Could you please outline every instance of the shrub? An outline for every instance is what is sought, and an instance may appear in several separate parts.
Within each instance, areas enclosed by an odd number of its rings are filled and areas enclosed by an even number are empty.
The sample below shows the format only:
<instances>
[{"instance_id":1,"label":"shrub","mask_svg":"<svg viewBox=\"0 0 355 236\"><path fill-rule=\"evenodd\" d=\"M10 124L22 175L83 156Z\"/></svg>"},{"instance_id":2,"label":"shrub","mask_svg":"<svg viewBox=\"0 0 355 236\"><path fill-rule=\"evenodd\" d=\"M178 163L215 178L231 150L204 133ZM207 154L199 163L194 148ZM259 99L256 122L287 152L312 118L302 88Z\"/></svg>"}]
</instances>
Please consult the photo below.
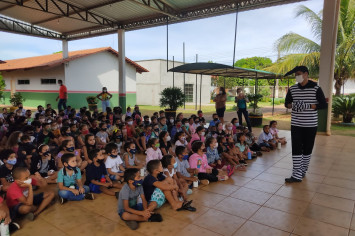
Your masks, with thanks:
<instances>
[{"instance_id":1,"label":"shrub","mask_svg":"<svg viewBox=\"0 0 355 236\"><path fill-rule=\"evenodd\" d=\"M22 97L21 93L17 93L19 92L15 93L11 96L9 100L12 105L12 106L17 107L18 107L19 104L24 102L26 99Z\"/></svg>"},{"instance_id":2,"label":"shrub","mask_svg":"<svg viewBox=\"0 0 355 236\"><path fill-rule=\"evenodd\" d=\"M175 111L180 107L183 106L185 99L185 95L182 90L181 88L175 87L167 87L169 88L165 88L160 94L161 95L160 102L160 107L167 107L172 110Z\"/></svg>"},{"instance_id":3,"label":"shrub","mask_svg":"<svg viewBox=\"0 0 355 236\"><path fill-rule=\"evenodd\" d=\"M336 97L333 102L332 108L335 115L342 115L343 117L343 122L346 123L351 123L353 118L355 115L355 97L353 96L343 96L339 97Z\"/></svg>"}]
</instances>

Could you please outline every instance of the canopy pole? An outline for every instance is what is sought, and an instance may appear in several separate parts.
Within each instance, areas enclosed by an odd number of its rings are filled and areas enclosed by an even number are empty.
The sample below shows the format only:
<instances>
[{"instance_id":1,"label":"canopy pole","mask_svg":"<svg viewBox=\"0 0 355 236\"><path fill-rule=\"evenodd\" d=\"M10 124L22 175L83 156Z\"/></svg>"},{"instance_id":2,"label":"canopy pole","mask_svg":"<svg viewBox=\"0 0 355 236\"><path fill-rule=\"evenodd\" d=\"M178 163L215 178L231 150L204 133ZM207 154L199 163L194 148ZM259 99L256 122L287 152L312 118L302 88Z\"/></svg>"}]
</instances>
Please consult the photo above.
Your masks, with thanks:
<instances>
[{"instance_id":1,"label":"canopy pole","mask_svg":"<svg viewBox=\"0 0 355 236\"><path fill-rule=\"evenodd\" d=\"M233 58L233 62L232 63L233 69L235 65L234 66L235 62L235 58L236 42L237 31L238 21L238 17L239 3L235 3L237 4L236 16L235 27L234 42Z\"/></svg>"},{"instance_id":2,"label":"canopy pole","mask_svg":"<svg viewBox=\"0 0 355 236\"><path fill-rule=\"evenodd\" d=\"M167 65L167 72L168 70L168 51L169 53L168 48L168 39L169 41L168 35L169 37L168 31L169 33L168 27L169 17L167 17L166 33L167 35L166 34L167 46L167 61L166 59Z\"/></svg>"},{"instance_id":3,"label":"canopy pole","mask_svg":"<svg viewBox=\"0 0 355 236\"><path fill-rule=\"evenodd\" d=\"M288 84L287 93L289 89L289 82L290 80L288 78L287 82L288 80ZM286 110L286 113L288 113L288 107Z\"/></svg>"},{"instance_id":4,"label":"canopy pole","mask_svg":"<svg viewBox=\"0 0 355 236\"><path fill-rule=\"evenodd\" d=\"M197 83L197 79L198 75L196 73L196 82L195 89L196 87L195 100L195 110L197 110L197 102L198 104L197 95L198 87ZM196 64L198 61L198 54L196 54Z\"/></svg>"},{"instance_id":5,"label":"canopy pole","mask_svg":"<svg viewBox=\"0 0 355 236\"><path fill-rule=\"evenodd\" d=\"M276 77L274 80L273 95L273 104L272 113L272 117L274 114L274 103L275 95L276 81Z\"/></svg>"},{"instance_id":6,"label":"canopy pole","mask_svg":"<svg viewBox=\"0 0 355 236\"><path fill-rule=\"evenodd\" d=\"M201 73L200 82L200 111L201 109L201 102L202 98L201 100L202 96L201 97L202 93L202 75Z\"/></svg>"},{"instance_id":7,"label":"canopy pole","mask_svg":"<svg viewBox=\"0 0 355 236\"><path fill-rule=\"evenodd\" d=\"M183 41L183 64L185 64L185 44ZM185 86L185 72L183 75L183 81L184 85L183 83L184 94L184 96L186 91ZM185 95L184 104L184 111L186 107L186 106L185 102L186 104L186 97Z\"/></svg>"},{"instance_id":8,"label":"canopy pole","mask_svg":"<svg viewBox=\"0 0 355 236\"><path fill-rule=\"evenodd\" d=\"M174 86L174 73L176 72L173 72L173 88ZM175 68L174 63L174 55L173 58L173 68Z\"/></svg>"},{"instance_id":9,"label":"canopy pole","mask_svg":"<svg viewBox=\"0 0 355 236\"><path fill-rule=\"evenodd\" d=\"M226 81L225 80L226 80L224 76L224 88L225 90L226 85Z\"/></svg>"}]
</instances>

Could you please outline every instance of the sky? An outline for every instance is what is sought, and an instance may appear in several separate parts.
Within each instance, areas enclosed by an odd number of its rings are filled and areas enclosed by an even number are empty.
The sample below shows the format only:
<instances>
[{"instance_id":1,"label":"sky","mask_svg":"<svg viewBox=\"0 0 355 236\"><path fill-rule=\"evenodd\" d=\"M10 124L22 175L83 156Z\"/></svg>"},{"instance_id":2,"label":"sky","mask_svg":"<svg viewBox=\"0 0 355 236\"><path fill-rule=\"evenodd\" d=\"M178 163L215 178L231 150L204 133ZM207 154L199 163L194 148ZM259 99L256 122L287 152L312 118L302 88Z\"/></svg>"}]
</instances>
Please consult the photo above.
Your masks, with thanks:
<instances>
[{"instance_id":1,"label":"sky","mask_svg":"<svg viewBox=\"0 0 355 236\"><path fill-rule=\"evenodd\" d=\"M323 8L323 0L311 0L302 2L248 11L239 13L236 46L236 59L256 56L269 57L274 61L277 57L277 53L274 48L275 41L283 35L290 32L294 32L316 41L312 35L311 28L305 19L294 16L298 5L305 5L317 13ZM183 61L183 42L185 42L185 62L195 62L198 53L198 61L203 62L211 61L231 65L233 60L235 13L226 15L169 25L169 57L171 61L174 55L176 61ZM0 32L0 60L7 60L28 57L50 54L62 50L62 41L47 39ZM166 26L150 28L126 32L126 57L136 61L150 59L166 59ZM93 38L69 41L69 51L103 47L111 47L118 50L117 33Z\"/></svg>"}]
</instances>

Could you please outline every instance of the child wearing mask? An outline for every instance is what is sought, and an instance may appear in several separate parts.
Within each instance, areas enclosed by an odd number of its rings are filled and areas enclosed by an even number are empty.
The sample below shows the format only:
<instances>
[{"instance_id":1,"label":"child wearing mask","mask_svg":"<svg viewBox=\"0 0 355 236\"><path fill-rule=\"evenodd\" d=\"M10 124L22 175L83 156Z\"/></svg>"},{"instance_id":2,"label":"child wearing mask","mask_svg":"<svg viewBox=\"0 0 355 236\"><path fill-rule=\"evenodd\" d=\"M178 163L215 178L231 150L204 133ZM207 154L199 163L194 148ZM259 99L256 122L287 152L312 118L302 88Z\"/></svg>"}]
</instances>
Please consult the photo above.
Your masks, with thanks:
<instances>
[{"instance_id":1,"label":"child wearing mask","mask_svg":"<svg viewBox=\"0 0 355 236\"><path fill-rule=\"evenodd\" d=\"M208 162L209 165L214 168L221 167L222 167L222 160L220 155L218 152L218 144L216 139L212 137L209 137L206 142L207 150L206 154Z\"/></svg>"},{"instance_id":2,"label":"child wearing mask","mask_svg":"<svg viewBox=\"0 0 355 236\"><path fill-rule=\"evenodd\" d=\"M32 157L36 151L36 147L31 143L31 138L27 135L23 135L20 139L21 141L19 145L19 149L17 153L17 166L28 167L30 167Z\"/></svg>"},{"instance_id":3,"label":"child wearing mask","mask_svg":"<svg viewBox=\"0 0 355 236\"><path fill-rule=\"evenodd\" d=\"M1 160L4 164L1 166L0 167L0 179L2 187L1 190L6 192L8 189L10 185L10 184L14 182L13 175L12 171L16 165L17 161L16 154L13 150L9 149L5 149L0 152L0 156Z\"/></svg>"},{"instance_id":4,"label":"child wearing mask","mask_svg":"<svg viewBox=\"0 0 355 236\"><path fill-rule=\"evenodd\" d=\"M126 142L124 146L123 163L123 165L125 169L132 168L140 169L144 167L144 164L139 162L137 159L135 155L136 153L136 147L134 143L132 142Z\"/></svg>"},{"instance_id":5,"label":"child wearing mask","mask_svg":"<svg viewBox=\"0 0 355 236\"><path fill-rule=\"evenodd\" d=\"M82 178L80 169L78 169L75 155L70 153L66 153L61 157L61 161L63 164L63 168L58 172L58 176L57 180L59 191L58 193L61 205L68 201L79 201L84 199L94 200L94 195L90 191L89 187L83 184L81 180Z\"/></svg>"},{"instance_id":6,"label":"child wearing mask","mask_svg":"<svg viewBox=\"0 0 355 236\"><path fill-rule=\"evenodd\" d=\"M52 126L48 123L44 123L42 126L42 129L38 137L37 143L40 144L46 144L48 145L54 142L54 143L58 144L58 140L57 140L52 132L51 127Z\"/></svg>"},{"instance_id":7,"label":"child wearing mask","mask_svg":"<svg viewBox=\"0 0 355 236\"><path fill-rule=\"evenodd\" d=\"M73 142L69 140L66 140L62 142L62 144L59 149L60 151L57 155L56 162L56 166L59 168L63 168L63 163L61 163L61 157L66 153L71 153L75 155L77 159L77 165L80 169L82 171L85 169L88 164L88 162L87 161L83 161L80 156L80 150L75 150L74 144Z\"/></svg>"},{"instance_id":8,"label":"child wearing mask","mask_svg":"<svg viewBox=\"0 0 355 236\"><path fill-rule=\"evenodd\" d=\"M49 150L49 146L47 145L40 145L38 148L38 152L36 156L33 159L32 157L30 172L33 175L40 175L48 184L52 183L56 183L57 173L57 168L55 164L55 160L52 156Z\"/></svg>"},{"instance_id":9,"label":"child wearing mask","mask_svg":"<svg viewBox=\"0 0 355 236\"><path fill-rule=\"evenodd\" d=\"M105 148L105 152L107 156L105 163L106 168L109 176L112 181L119 181L122 179L124 170L125 170L123 166L123 162L121 158L118 154L118 150L116 144L114 143L108 143Z\"/></svg>"},{"instance_id":10,"label":"child wearing mask","mask_svg":"<svg viewBox=\"0 0 355 236\"><path fill-rule=\"evenodd\" d=\"M112 188L116 188L120 189L121 185L117 183L113 183L109 177L104 163L104 155L103 155L101 150L97 149L96 149L89 151L89 157L92 162L91 164L87 166L86 171L86 180L85 185L88 185L90 189L90 192L95 193L100 193L102 192L108 195L115 196L118 198L119 191L117 192L113 191Z\"/></svg>"},{"instance_id":11,"label":"child wearing mask","mask_svg":"<svg viewBox=\"0 0 355 236\"><path fill-rule=\"evenodd\" d=\"M175 138L174 136L175 144L175 148L179 146L182 146L187 147L188 143L187 144L185 133L181 131L181 132L176 133Z\"/></svg>"},{"instance_id":12,"label":"child wearing mask","mask_svg":"<svg viewBox=\"0 0 355 236\"><path fill-rule=\"evenodd\" d=\"M100 129L100 130L96 135L96 141L98 145L104 148L105 147L107 143L109 143L110 139L109 141L109 136L107 132L107 124L105 123L100 123L99 127Z\"/></svg>"},{"instance_id":13,"label":"child wearing mask","mask_svg":"<svg viewBox=\"0 0 355 236\"><path fill-rule=\"evenodd\" d=\"M170 136L172 137L176 137L176 134L181 132L183 131L182 129L182 125L181 120L177 119L176 121L175 119L175 124L171 129Z\"/></svg>"},{"instance_id":14,"label":"child wearing mask","mask_svg":"<svg viewBox=\"0 0 355 236\"><path fill-rule=\"evenodd\" d=\"M162 153L159 147L160 147L159 140L156 138L151 138L148 142L147 148L148 146L148 148L146 152L146 163L147 163L152 160L161 160L163 156L162 157Z\"/></svg>"},{"instance_id":15,"label":"child wearing mask","mask_svg":"<svg viewBox=\"0 0 355 236\"><path fill-rule=\"evenodd\" d=\"M187 183L189 185L193 184L191 183L198 180L197 176L198 172L198 169L191 169L188 161L189 157L187 148L182 146L180 146L176 148L175 152L177 157L176 158L177 167L176 170L177 177L180 179L184 179Z\"/></svg>"},{"instance_id":16,"label":"child wearing mask","mask_svg":"<svg viewBox=\"0 0 355 236\"><path fill-rule=\"evenodd\" d=\"M160 214L154 213L148 208L148 204L145 198L142 183L143 185L143 181L139 173L138 169L133 168L125 170L124 175L124 181L126 183L121 190L119 195L118 206L118 213L120 217L126 224L130 229L135 230L139 227L138 222L161 222L162 218ZM141 200L141 202L138 201Z\"/></svg>"},{"instance_id":17,"label":"child wearing mask","mask_svg":"<svg viewBox=\"0 0 355 236\"><path fill-rule=\"evenodd\" d=\"M32 185L37 186L37 182L36 179L30 177L30 173L27 168L23 167L16 167L13 173L14 181L8 188L6 201L11 213L12 218L16 218L21 215L26 215L26 218L33 221L47 206L51 203L55 196L54 192L45 192L34 194Z\"/></svg>"},{"instance_id":18,"label":"child wearing mask","mask_svg":"<svg viewBox=\"0 0 355 236\"><path fill-rule=\"evenodd\" d=\"M175 156L175 154L172 149L172 145L170 141L171 139L168 132L166 131L162 131L159 136L159 139L160 149L163 155L167 155L169 154Z\"/></svg>"},{"instance_id":19,"label":"child wearing mask","mask_svg":"<svg viewBox=\"0 0 355 236\"><path fill-rule=\"evenodd\" d=\"M194 142L198 140L198 141L205 142L205 128L203 126L199 126L196 130L196 133L193 135L192 136L190 141L188 145L188 149L191 150L192 147L191 147L193 143Z\"/></svg>"},{"instance_id":20,"label":"child wearing mask","mask_svg":"<svg viewBox=\"0 0 355 236\"><path fill-rule=\"evenodd\" d=\"M209 127L217 126L218 122L219 123L221 122L219 121L217 113L215 113L212 115L212 119L209 124Z\"/></svg>"}]
</instances>

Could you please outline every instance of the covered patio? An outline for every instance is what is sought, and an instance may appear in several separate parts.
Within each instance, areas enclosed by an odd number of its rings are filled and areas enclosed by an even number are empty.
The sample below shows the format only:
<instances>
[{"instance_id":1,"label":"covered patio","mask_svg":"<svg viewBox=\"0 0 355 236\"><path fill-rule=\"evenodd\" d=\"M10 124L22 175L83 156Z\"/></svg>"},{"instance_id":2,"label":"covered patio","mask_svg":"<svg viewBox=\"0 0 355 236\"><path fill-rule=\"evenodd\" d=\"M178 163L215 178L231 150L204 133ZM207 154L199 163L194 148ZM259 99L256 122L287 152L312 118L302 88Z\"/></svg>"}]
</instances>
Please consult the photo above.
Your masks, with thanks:
<instances>
[{"instance_id":1,"label":"covered patio","mask_svg":"<svg viewBox=\"0 0 355 236\"><path fill-rule=\"evenodd\" d=\"M199 186L190 197L197 208L197 212L174 212L167 203L159 211L163 216L164 221L160 223L141 223L137 231L131 231L119 217L116 211L117 202L115 198L102 194L98 195L94 201L73 202L63 205L56 204L45 211L34 222L21 222L26 225L13 235L17 236L40 235L49 234L58 236L65 235L105 235L109 236L126 235L179 235L188 236L197 235L278 236L308 236L312 235L327 236L355 236L355 214L354 210L355 196L355 172L355 159L353 158L355 137L335 136L317 136L309 171L303 182L289 185L284 183L284 178L290 175L292 167L290 136L290 131L280 131L280 135L287 138L289 142L279 150L267 153L255 160L251 161L245 172L241 171L235 173L232 178L224 182L212 183L207 186ZM140 160L144 160L145 156L139 155ZM261 130L255 129L256 134Z\"/></svg>"}]
</instances>

